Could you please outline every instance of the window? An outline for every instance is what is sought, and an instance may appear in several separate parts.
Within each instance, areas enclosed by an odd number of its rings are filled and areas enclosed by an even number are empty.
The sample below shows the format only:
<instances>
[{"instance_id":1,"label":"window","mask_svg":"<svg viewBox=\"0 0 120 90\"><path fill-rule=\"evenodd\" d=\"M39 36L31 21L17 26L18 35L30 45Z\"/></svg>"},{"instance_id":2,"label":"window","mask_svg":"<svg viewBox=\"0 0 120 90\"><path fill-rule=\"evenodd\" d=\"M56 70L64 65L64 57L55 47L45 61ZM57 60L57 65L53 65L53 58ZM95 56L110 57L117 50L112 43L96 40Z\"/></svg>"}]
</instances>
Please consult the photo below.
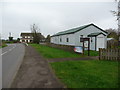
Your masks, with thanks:
<instances>
[{"instance_id":1,"label":"window","mask_svg":"<svg viewBox=\"0 0 120 90\"><path fill-rule=\"evenodd\" d=\"M22 42L25 42L25 40L22 40Z\"/></svg>"},{"instance_id":2,"label":"window","mask_svg":"<svg viewBox=\"0 0 120 90\"><path fill-rule=\"evenodd\" d=\"M28 40L26 40L26 43L28 43Z\"/></svg>"},{"instance_id":3,"label":"window","mask_svg":"<svg viewBox=\"0 0 120 90\"><path fill-rule=\"evenodd\" d=\"M84 35L80 35L80 42L83 42L83 38L82 40L83 36Z\"/></svg>"},{"instance_id":4,"label":"window","mask_svg":"<svg viewBox=\"0 0 120 90\"><path fill-rule=\"evenodd\" d=\"M69 38L66 38L66 42L69 42Z\"/></svg>"},{"instance_id":5,"label":"window","mask_svg":"<svg viewBox=\"0 0 120 90\"><path fill-rule=\"evenodd\" d=\"M30 38L30 36L27 37Z\"/></svg>"},{"instance_id":6,"label":"window","mask_svg":"<svg viewBox=\"0 0 120 90\"><path fill-rule=\"evenodd\" d=\"M62 39L60 37L60 42L62 42Z\"/></svg>"},{"instance_id":7,"label":"window","mask_svg":"<svg viewBox=\"0 0 120 90\"><path fill-rule=\"evenodd\" d=\"M91 42L93 42L92 37L91 38Z\"/></svg>"},{"instance_id":8,"label":"window","mask_svg":"<svg viewBox=\"0 0 120 90\"><path fill-rule=\"evenodd\" d=\"M83 38L83 35L81 35L81 38Z\"/></svg>"}]
</instances>

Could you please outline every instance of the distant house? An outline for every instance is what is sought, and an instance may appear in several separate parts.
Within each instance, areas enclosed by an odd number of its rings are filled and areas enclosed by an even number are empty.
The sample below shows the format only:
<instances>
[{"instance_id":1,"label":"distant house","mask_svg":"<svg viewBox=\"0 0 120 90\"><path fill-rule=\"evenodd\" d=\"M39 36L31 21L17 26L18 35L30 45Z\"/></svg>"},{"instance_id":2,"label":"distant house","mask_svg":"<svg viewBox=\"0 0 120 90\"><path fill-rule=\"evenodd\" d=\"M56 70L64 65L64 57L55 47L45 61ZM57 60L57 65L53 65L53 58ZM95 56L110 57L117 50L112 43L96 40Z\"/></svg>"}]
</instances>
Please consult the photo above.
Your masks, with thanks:
<instances>
[{"instance_id":1,"label":"distant house","mask_svg":"<svg viewBox=\"0 0 120 90\"><path fill-rule=\"evenodd\" d=\"M101 48L106 48L107 46L107 32L97 26L93 24L90 24L86 25L79 27L64 31L60 32L59 32L56 34L52 36L51 37L51 43L56 44L66 45L77 46L83 46L83 42L81 42L81 39L84 38L89 38L90 40L90 50L94 50L98 51L100 47ZM84 43L86 48L88 47L88 42L86 42Z\"/></svg>"},{"instance_id":2,"label":"distant house","mask_svg":"<svg viewBox=\"0 0 120 90\"><path fill-rule=\"evenodd\" d=\"M20 42L30 43L33 42L33 33L21 33L20 37L21 35ZM41 39L40 42L41 42L45 41L45 37L40 33L39 34Z\"/></svg>"}]
</instances>

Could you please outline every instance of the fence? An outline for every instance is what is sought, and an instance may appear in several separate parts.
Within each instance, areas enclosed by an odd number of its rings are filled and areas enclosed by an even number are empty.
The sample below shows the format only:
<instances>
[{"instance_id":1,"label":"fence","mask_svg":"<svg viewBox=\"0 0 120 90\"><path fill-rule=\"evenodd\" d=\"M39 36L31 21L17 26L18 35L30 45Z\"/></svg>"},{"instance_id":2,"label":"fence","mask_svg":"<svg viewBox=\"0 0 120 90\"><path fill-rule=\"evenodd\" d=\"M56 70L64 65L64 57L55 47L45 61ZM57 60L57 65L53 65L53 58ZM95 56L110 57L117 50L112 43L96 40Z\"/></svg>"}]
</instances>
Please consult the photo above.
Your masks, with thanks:
<instances>
[{"instance_id":1,"label":"fence","mask_svg":"<svg viewBox=\"0 0 120 90\"><path fill-rule=\"evenodd\" d=\"M105 49L99 48L99 60L120 60L120 48L109 49Z\"/></svg>"}]
</instances>

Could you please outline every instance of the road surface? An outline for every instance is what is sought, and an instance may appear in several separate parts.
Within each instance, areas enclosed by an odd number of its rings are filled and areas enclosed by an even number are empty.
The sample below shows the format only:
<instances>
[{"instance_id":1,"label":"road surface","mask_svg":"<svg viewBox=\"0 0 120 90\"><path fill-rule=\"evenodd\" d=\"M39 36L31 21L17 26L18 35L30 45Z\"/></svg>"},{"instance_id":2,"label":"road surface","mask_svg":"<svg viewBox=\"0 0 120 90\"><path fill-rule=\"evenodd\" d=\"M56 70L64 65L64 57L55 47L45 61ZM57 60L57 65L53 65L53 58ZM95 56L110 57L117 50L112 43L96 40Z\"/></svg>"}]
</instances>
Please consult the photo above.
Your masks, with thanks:
<instances>
[{"instance_id":1,"label":"road surface","mask_svg":"<svg viewBox=\"0 0 120 90\"><path fill-rule=\"evenodd\" d=\"M8 46L2 49L2 54L1 52L2 60L2 88L9 88L15 76L22 61L25 53L25 46L22 44L8 44Z\"/></svg>"}]
</instances>

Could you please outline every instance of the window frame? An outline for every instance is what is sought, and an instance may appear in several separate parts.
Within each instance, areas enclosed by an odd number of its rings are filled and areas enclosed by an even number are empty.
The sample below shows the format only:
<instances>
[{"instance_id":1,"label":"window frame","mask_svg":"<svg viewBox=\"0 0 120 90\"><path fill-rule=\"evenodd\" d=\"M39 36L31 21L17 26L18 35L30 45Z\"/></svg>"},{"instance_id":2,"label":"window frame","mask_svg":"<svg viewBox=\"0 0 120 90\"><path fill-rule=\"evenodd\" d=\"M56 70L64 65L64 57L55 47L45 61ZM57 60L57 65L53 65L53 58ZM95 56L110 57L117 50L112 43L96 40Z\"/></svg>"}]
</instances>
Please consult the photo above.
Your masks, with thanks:
<instances>
[{"instance_id":1,"label":"window frame","mask_svg":"<svg viewBox=\"0 0 120 90\"><path fill-rule=\"evenodd\" d=\"M81 38L83 38L83 35L80 35L80 41L81 43Z\"/></svg>"},{"instance_id":2,"label":"window frame","mask_svg":"<svg viewBox=\"0 0 120 90\"><path fill-rule=\"evenodd\" d=\"M67 42L69 42L69 38L67 36L66 41Z\"/></svg>"},{"instance_id":3,"label":"window frame","mask_svg":"<svg viewBox=\"0 0 120 90\"><path fill-rule=\"evenodd\" d=\"M62 42L62 38L60 38L60 42Z\"/></svg>"}]
</instances>

